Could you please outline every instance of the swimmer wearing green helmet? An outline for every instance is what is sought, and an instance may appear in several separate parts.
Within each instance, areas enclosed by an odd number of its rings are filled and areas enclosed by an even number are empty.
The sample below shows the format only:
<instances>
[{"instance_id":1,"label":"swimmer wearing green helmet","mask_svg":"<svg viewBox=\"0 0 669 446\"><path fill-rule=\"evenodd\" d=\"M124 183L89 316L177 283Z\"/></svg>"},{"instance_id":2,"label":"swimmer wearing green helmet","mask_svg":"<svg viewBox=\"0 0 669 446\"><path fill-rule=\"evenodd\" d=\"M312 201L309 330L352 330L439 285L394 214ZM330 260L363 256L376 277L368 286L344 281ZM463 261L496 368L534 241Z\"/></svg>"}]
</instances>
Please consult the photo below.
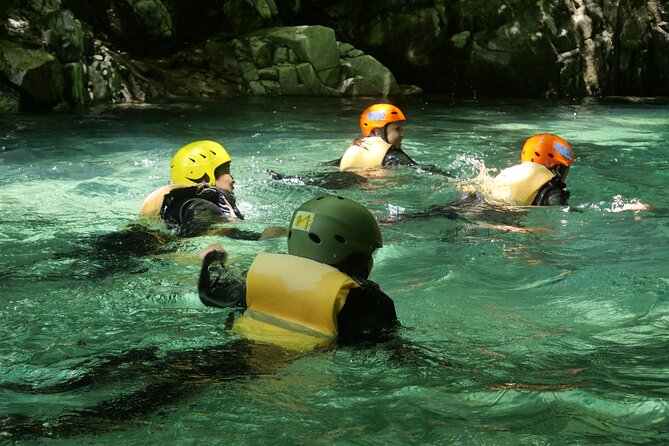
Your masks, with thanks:
<instances>
[{"instance_id":1,"label":"swimmer wearing green helmet","mask_svg":"<svg viewBox=\"0 0 669 446\"><path fill-rule=\"evenodd\" d=\"M358 338L362 335L381 333L396 326L397 320L393 301L380 288L378 284L368 280L373 264L372 253L382 246L382 237L376 220L365 207L352 200L337 196L323 196L307 201L294 212L290 223L288 237L288 255L262 253L257 256L244 280L229 273L225 266L227 255L218 244L201 251L203 262L198 287L201 300L206 306L242 308L246 310L245 316L252 312L252 317L268 320L290 321L291 325L305 327L321 336L342 340ZM306 305L310 311L303 311Z\"/></svg>"}]
</instances>

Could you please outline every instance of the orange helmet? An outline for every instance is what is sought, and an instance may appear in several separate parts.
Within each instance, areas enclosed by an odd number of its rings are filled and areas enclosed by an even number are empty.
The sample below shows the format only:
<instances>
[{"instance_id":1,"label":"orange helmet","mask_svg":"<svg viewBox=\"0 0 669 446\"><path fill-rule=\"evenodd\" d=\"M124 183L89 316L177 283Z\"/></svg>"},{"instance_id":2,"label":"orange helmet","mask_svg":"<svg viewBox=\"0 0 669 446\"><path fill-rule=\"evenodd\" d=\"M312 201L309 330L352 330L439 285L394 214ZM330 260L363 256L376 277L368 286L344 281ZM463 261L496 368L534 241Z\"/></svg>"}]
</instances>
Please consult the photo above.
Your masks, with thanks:
<instances>
[{"instance_id":1,"label":"orange helmet","mask_svg":"<svg viewBox=\"0 0 669 446\"><path fill-rule=\"evenodd\" d=\"M389 123L397 121L403 121L407 119L399 108L391 104L381 103L379 104L374 104L363 111L360 118L360 126L363 136L368 137L374 128L382 128Z\"/></svg>"},{"instance_id":2,"label":"orange helmet","mask_svg":"<svg viewBox=\"0 0 669 446\"><path fill-rule=\"evenodd\" d=\"M572 149L567 141L553 134L541 133L528 138L524 144L521 154L521 162L525 162L529 161L543 165L549 169L553 169L556 165L562 165L568 168L572 163L574 158L574 154Z\"/></svg>"}]
</instances>

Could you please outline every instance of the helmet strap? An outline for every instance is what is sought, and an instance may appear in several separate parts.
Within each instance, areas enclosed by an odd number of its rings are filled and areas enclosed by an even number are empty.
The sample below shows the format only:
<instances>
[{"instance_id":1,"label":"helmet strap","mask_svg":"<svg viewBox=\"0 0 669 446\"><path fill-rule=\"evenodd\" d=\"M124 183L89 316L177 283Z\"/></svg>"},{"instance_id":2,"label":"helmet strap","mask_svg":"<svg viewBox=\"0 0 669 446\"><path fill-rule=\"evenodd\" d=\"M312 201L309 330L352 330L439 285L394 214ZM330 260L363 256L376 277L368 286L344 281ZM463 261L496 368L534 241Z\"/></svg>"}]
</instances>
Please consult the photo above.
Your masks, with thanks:
<instances>
[{"instance_id":1,"label":"helmet strap","mask_svg":"<svg viewBox=\"0 0 669 446\"><path fill-rule=\"evenodd\" d=\"M340 271L352 277L359 277L365 279L367 279L371 271L370 268L370 256L360 253L354 253L337 263L332 265Z\"/></svg>"},{"instance_id":2,"label":"helmet strap","mask_svg":"<svg viewBox=\"0 0 669 446\"><path fill-rule=\"evenodd\" d=\"M566 178L569 168L569 166L561 165L563 164L558 164L552 169L551 170L560 180L564 182L565 177Z\"/></svg>"},{"instance_id":3,"label":"helmet strap","mask_svg":"<svg viewBox=\"0 0 669 446\"><path fill-rule=\"evenodd\" d=\"M372 130L372 135L378 136L386 142L388 142L387 139L387 123L385 127L380 128L376 128Z\"/></svg>"}]
</instances>

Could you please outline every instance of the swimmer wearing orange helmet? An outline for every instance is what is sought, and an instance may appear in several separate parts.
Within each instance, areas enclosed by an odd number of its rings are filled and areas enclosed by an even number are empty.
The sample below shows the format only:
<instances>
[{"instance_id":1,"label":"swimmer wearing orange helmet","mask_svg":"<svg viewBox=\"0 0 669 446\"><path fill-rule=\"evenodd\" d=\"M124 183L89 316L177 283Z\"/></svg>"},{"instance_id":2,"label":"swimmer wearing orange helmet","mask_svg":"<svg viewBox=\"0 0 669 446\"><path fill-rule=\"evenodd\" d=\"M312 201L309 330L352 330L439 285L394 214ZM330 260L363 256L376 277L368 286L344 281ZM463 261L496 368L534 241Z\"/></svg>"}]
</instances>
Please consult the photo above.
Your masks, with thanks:
<instances>
[{"instance_id":1,"label":"swimmer wearing orange helmet","mask_svg":"<svg viewBox=\"0 0 669 446\"><path fill-rule=\"evenodd\" d=\"M521 164L504 169L494 180L492 194L496 202L510 205L525 206L530 205L534 206L567 205L570 193L566 188L566 178L570 167L574 160L574 153L569 143L557 135L546 133L539 133L525 140L521 153Z\"/></svg>"},{"instance_id":2,"label":"swimmer wearing orange helmet","mask_svg":"<svg viewBox=\"0 0 669 446\"><path fill-rule=\"evenodd\" d=\"M404 133L403 122L407 120L402 111L394 105L386 103L379 103L367 107L360 116L360 129L364 138L357 138L347 150L339 161L340 171L348 171L362 169L369 169L381 167L389 167L397 165L416 165L415 161L408 156L401 148Z\"/></svg>"}]
</instances>

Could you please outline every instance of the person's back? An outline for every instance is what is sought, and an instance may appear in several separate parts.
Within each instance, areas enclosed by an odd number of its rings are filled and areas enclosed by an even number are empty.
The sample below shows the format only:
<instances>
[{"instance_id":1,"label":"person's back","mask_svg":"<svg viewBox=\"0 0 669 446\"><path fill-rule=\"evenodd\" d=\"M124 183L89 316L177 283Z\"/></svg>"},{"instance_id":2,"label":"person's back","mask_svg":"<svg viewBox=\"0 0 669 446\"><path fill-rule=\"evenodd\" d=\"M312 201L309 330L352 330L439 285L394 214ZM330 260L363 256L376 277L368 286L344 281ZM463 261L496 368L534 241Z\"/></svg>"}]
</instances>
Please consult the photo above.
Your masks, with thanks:
<instances>
[{"instance_id":1,"label":"person's back","mask_svg":"<svg viewBox=\"0 0 669 446\"><path fill-rule=\"evenodd\" d=\"M160 188L151 193L144 201L140 210L140 216L146 218L161 218L177 236L192 236L204 232L212 223L243 219L243 216L237 207L234 192L234 177L230 174L231 157L223 146L213 141L202 140L188 144L176 152L170 163L171 184Z\"/></svg>"},{"instance_id":2,"label":"person's back","mask_svg":"<svg viewBox=\"0 0 669 446\"><path fill-rule=\"evenodd\" d=\"M402 151L401 146L404 135L402 123L406 118L402 111L397 107L391 104L380 103L372 105L363 111L360 118L360 126L363 137L355 140L339 160L339 168L342 172L346 171L384 167L389 167L397 165L413 165L417 164L406 154Z\"/></svg>"},{"instance_id":3,"label":"person's back","mask_svg":"<svg viewBox=\"0 0 669 446\"><path fill-rule=\"evenodd\" d=\"M206 305L219 307L234 306L245 309L245 314L235 323L235 329L250 339L278 343L291 347L311 347L335 339L348 340L370 335L376 335L394 327L397 322L393 301L376 284L367 279L372 267L372 252L382 246L381 234L375 219L367 209L352 200L335 196L324 196L308 201L294 212L288 232L288 254L259 254L249 269L245 280L230 274L225 268L226 254L211 248L203 252L203 263L198 287L202 302Z\"/></svg>"},{"instance_id":4,"label":"person's back","mask_svg":"<svg viewBox=\"0 0 669 446\"><path fill-rule=\"evenodd\" d=\"M541 133L527 139L521 151L521 164L502 170L495 178L490 190L490 199L496 204L520 206L534 206L567 205L570 193L566 188L566 178L574 158L573 150L567 141L553 134Z\"/></svg>"},{"instance_id":5,"label":"person's back","mask_svg":"<svg viewBox=\"0 0 669 446\"><path fill-rule=\"evenodd\" d=\"M234 189L235 180L231 173L231 157L223 146L213 141L201 140L186 145L176 152L170 163L171 184L159 188L151 193L143 202L139 215L145 219L161 219L176 237L191 237L209 233L217 224L245 220L237 205ZM251 240L257 240L284 235L283 228L267 228L261 233L244 230L234 227L218 227L215 233L232 238Z\"/></svg>"}]
</instances>

